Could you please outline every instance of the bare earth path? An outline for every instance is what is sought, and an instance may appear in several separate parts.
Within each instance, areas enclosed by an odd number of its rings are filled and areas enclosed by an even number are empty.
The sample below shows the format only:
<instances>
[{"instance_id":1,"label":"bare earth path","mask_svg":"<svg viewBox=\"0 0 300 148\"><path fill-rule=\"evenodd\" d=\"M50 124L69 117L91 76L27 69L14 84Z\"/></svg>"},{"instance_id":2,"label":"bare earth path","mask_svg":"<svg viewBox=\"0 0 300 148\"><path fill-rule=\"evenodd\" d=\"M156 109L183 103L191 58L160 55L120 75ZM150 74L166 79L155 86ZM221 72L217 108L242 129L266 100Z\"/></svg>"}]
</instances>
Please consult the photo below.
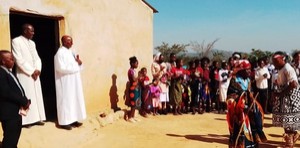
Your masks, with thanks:
<instances>
[{"instance_id":1,"label":"bare earth path","mask_svg":"<svg viewBox=\"0 0 300 148\"><path fill-rule=\"evenodd\" d=\"M19 144L19 148L101 148L154 148L152 147L161 148L227 148L228 135L227 124L224 114L206 113L202 115L195 115L187 114L179 116L168 115L152 116L146 118L138 117L143 121L135 123L130 123L120 119L103 127L100 126L98 114L96 113L92 115L89 115L88 119L83 122L84 123L82 127L73 129L69 131L57 128L53 122L46 122L46 126L35 126L28 129L23 129ZM271 127L271 115L266 115L265 121L264 130L270 142L259 146L263 148L275 148L281 145L282 141L281 135L283 131L281 128ZM295 146L300 147L300 143Z\"/></svg>"}]
</instances>

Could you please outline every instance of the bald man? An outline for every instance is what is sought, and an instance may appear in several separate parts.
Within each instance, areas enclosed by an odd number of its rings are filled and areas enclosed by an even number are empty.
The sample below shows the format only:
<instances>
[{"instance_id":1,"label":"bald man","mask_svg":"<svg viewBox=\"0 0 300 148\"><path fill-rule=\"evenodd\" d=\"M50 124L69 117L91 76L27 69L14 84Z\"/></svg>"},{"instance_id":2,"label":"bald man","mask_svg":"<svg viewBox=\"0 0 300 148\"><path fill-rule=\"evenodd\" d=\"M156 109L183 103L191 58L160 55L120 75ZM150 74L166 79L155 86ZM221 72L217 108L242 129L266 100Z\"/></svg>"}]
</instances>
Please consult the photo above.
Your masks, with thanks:
<instances>
[{"instance_id":1,"label":"bald man","mask_svg":"<svg viewBox=\"0 0 300 148\"><path fill-rule=\"evenodd\" d=\"M78 127L83 124L78 121L86 119L86 113L84 97L83 92L81 79L80 72L82 68L82 62L79 57L72 48L73 42L72 38L66 35L61 38L62 46L58 50L54 58L55 74L56 93L57 101L57 107L58 123L61 129L71 130L74 127Z\"/></svg>"}]
</instances>

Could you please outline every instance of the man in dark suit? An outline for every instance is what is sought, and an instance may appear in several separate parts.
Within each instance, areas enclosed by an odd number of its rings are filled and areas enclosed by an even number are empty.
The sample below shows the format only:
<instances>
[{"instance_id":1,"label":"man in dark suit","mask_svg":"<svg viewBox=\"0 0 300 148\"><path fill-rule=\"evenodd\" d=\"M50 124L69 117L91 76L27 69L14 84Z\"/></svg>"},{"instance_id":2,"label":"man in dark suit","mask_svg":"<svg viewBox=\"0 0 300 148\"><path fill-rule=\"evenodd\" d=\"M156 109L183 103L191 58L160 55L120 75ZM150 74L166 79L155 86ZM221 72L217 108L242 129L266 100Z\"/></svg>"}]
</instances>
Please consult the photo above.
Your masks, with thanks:
<instances>
[{"instance_id":1,"label":"man in dark suit","mask_svg":"<svg viewBox=\"0 0 300 148\"><path fill-rule=\"evenodd\" d=\"M22 87L15 76L11 72L11 70L14 65L14 60L11 52L4 50L0 50L0 107L0 120L2 124L3 135L2 146L4 148L17 148L18 141L21 133L22 125L22 118L20 114L20 110L23 109L25 110L29 108L30 102L26 97L24 91Z\"/></svg>"}]
</instances>

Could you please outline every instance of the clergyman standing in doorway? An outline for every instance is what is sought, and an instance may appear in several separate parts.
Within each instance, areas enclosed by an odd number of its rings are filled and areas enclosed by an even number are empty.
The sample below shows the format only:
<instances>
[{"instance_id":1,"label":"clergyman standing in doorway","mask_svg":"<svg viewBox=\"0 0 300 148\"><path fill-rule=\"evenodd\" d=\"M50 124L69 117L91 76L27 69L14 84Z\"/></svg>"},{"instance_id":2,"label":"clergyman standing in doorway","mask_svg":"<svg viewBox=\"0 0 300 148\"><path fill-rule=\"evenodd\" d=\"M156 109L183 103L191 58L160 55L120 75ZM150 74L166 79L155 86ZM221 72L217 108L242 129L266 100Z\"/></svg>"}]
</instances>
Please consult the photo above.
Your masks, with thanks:
<instances>
[{"instance_id":1,"label":"clergyman standing in doorway","mask_svg":"<svg viewBox=\"0 0 300 148\"><path fill-rule=\"evenodd\" d=\"M22 35L17 37L12 40L12 51L14 58L16 62L16 75L24 89L27 96L31 101L31 105L28 111L26 116L22 116L22 123L23 127L29 128L33 125L44 125L44 120L46 120L43 98L40 79L41 70L42 66L41 60L37 52L35 43L32 39L34 35L34 27L29 24L23 24L22 27Z\"/></svg>"},{"instance_id":2,"label":"clergyman standing in doorway","mask_svg":"<svg viewBox=\"0 0 300 148\"><path fill-rule=\"evenodd\" d=\"M62 46L58 50L54 58L55 76L55 80L57 103L57 111L58 123L62 129L70 130L74 127L78 127L83 124L78 121L86 119L86 113L84 97L80 72L82 68L82 62L79 57L79 55L75 53L74 49L72 49L73 42L72 37L65 35L61 38Z\"/></svg>"}]
</instances>

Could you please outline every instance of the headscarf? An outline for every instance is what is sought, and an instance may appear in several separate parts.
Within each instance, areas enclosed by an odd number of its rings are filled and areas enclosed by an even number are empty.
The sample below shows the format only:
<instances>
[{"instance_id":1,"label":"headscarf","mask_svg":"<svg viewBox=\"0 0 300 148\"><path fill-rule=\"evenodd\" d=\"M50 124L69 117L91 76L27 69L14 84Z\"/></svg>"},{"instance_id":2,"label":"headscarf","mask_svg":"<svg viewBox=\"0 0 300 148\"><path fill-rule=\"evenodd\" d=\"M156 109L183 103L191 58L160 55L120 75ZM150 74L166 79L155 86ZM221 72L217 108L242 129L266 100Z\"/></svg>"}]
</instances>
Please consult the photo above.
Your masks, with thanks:
<instances>
[{"instance_id":1,"label":"headscarf","mask_svg":"<svg viewBox=\"0 0 300 148\"><path fill-rule=\"evenodd\" d=\"M233 73L235 74L241 70L247 69L252 67L251 66L251 65L249 61L245 59L241 59L243 60L238 60L237 63L236 63L234 68L233 69Z\"/></svg>"},{"instance_id":2,"label":"headscarf","mask_svg":"<svg viewBox=\"0 0 300 148\"><path fill-rule=\"evenodd\" d=\"M156 53L153 59L154 62L159 62L160 57L161 53L162 52L157 52L159 53Z\"/></svg>"},{"instance_id":3,"label":"headscarf","mask_svg":"<svg viewBox=\"0 0 300 148\"><path fill-rule=\"evenodd\" d=\"M240 60L239 65L240 68L242 69L246 69L251 68L251 65L249 61L247 60Z\"/></svg>"}]
</instances>

